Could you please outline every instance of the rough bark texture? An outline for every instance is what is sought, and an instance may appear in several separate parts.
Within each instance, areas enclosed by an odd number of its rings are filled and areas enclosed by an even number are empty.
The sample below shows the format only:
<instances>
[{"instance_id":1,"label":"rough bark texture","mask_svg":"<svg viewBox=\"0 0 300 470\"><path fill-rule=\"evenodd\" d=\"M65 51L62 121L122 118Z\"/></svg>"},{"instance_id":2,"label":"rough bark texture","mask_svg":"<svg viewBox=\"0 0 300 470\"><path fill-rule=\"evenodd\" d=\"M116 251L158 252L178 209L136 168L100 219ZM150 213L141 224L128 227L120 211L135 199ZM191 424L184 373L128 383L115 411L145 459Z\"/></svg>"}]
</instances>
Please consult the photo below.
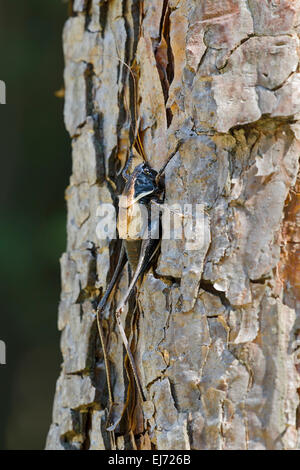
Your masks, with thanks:
<instances>
[{"instance_id":1,"label":"rough bark texture","mask_svg":"<svg viewBox=\"0 0 300 470\"><path fill-rule=\"evenodd\" d=\"M188 251L184 240L163 240L159 259L145 275L137 296L140 314L129 308L124 323L131 342L146 398L142 415L137 406L132 420L128 416L129 406L116 430L117 448L200 449L299 449L299 374L297 369L300 328L299 185L297 181L300 131L298 121L300 111L299 32L300 1L296 0L169 0L123 0L98 1L73 0L73 15L65 22L64 37L66 99L65 104L65 123L73 141L73 172L66 196L68 207L68 249L61 259L62 292L59 310L63 364L55 395L53 418L47 441L47 449L103 449L111 447L106 427L107 390L103 360L91 301L105 289L114 268L119 247L118 242L99 241L96 236L96 209L103 202L116 203L123 184L120 172L133 142L129 121L138 121L146 156L153 168L159 169L180 137L185 142L166 169L166 200L170 203L202 203L205 208L203 242L200 250ZM128 284L127 268L115 297L103 320L112 370L114 399L114 423L121 418L127 395L128 381L124 360L123 346L115 324L113 307ZM128 71L117 58L133 66L137 77L138 109L135 117L133 91Z\"/></svg>"}]
</instances>

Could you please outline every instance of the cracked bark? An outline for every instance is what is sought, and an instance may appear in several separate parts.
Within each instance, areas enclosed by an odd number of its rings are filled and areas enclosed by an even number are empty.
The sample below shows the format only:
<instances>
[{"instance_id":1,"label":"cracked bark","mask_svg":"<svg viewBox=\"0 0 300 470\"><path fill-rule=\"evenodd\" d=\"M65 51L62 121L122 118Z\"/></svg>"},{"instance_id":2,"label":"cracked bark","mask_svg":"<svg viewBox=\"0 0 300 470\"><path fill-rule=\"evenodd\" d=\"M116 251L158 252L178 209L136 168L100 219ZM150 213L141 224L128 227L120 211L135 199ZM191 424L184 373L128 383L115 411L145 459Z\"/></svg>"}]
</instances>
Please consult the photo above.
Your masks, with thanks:
<instances>
[{"instance_id":1,"label":"cracked bark","mask_svg":"<svg viewBox=\"0 0 300 470\"><path fill-rule=\"evenodd\" d=\"M64 28L65 78L66 91L65 122L73 142L73 172L66 193L68 208L68 237L66 253L61 257L62 287L58 325L61 331L62 369L56 388L52 422L46 444L47 449L107 449L112 444L105 428L108 400L103 357L97 334L92 302L105 289L117 261L120 242L101 240L96 237L97 207L104 203L116 203L123 186L120 172L133 142L133 129L138 125L148 161L154 169L159 169L180 137L184 143L166 169L166 199L169 204L197 203L204 205L202 246L190 252L186 247L186 240L163 240L159 257L143 278L136 297L139 316L133 300L125 313L124 324L133 349L146 399L143 407L124 411L128 386L123 347L112 311L128 284L128 269L124 273L110 307L104 312L103 325L106 335L113 380L115 436L117 449L299 449L299 304L299 185L298 172L300 143L299 1L235 0L198 2L194 0L97 1L73 0L71 15ZM133 89L128 70L117 58L131 65L137 78L138 108L135 121Z\"/></svg>"}]
</instances>

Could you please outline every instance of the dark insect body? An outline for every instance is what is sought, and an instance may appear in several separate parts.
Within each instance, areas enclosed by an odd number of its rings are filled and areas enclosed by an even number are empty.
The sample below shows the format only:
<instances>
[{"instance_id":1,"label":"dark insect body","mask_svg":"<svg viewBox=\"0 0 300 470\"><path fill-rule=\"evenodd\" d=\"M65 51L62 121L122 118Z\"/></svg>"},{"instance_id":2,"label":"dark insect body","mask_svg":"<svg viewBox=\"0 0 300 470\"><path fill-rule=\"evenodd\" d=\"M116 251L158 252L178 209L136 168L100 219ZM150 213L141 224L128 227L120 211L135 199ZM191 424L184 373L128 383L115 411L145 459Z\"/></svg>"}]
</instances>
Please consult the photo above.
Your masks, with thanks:
<instances>
[{"instance_id":1,"label":"dark insect body","mask_svg":"<svg viewBox=\"0 0 300 470\"><path fill-rule=\"evenodd\" d=\"M119 303L115 311L116 320L130 364L141 403L145 400L135 364L121 320L121 314L138 281L151 262L159 248L161 227L159 210L155 220L151 217L153 206L158 206L163 202L165 191L163 177L166 166L177 152L183 140L179 140L175 149L170 155L163 166L158 172L151 168L146 160L142 144L138 132L134 132L135 136L134 146L144 161L135 167L131 174L128 174L128 169L133 157L132 153L122 173L126 183L119 204L119 213L118 224L119 236L123 239L117 265L106 291L97 306L96 315L99 335L103 351L105 365L110 407L107 420L107 430L113 432L117 424L110 425L110 417L114 403L111 383L110 368L106 350L106 341L101 321L101 314L105 308L112 293L119 280L127 261L130 267L131 279L127 291ZM134 208L140 205L146 210L146 231L141 236L133 237L129 234L132 223ZM134 75L130 67L121 60L120 61L129 71L134 83L134 95L136 95ZM122 231L125 235L120 235Z\"/></svg>"},{"instance_id":2,"label":"dark insect body","mask_svg":"<svg viewBox=\"0 0 300 470\"><path fill-rule=\"evenodd\" d=\"M144 205L147 211L147 226L149 237L142 239L131 239L128 235L126 230L125 236L122 241L122 245L116 269L104 295L97 306L97 320L100 337L103 349L106 366L107 379L111 405L113 404L112 393L110 382L109 366L105 349L105 341L100 317L101 313L105 307L111 293L118 282L123 269L128 260L132 275L132 278L126 293L118 305L115 313L117 322L120 332L131 366L139 395L143 402L144 396L140 383L130 348L121 321L120 316L127 302L135 287L138 280L147 267L155 253L159 244L159 238L151 238L153 231L151 224L151 205L152 201L159 203L162 199L164 193L164 189L157 177L158 173L154 170L146 163L142 163L136 167L131 175L127 176L124 170L123 175L127 180L122 196L122 201L125 201L125 207L119 207L119 233L124 225L130 224L131 215L129 213L133 208L135 204L140 204Z\"/></svg>"},{"instance_id":3,"label":"dark insect body","mask_svg":"<svg viewBox=\"0 0 300 470\"><path fill-rule=\"evenodd\" d=\"M117 285L127 261L130 267L132 276L128 289L115 310L116 319L125 349L130 363L140 400L143 402L145 399L129 344L121 322L121 314L138 281L151 262L159 247L160 243L160 217L154 219L151 217L153 205L158 206L164 199L164 186L162 177L167 164L171 160L178 150L182 142L180 140L175 149L170 155L162 169L158 172L152 169L147 163L143 163L137 166L133 171L131 175L127 175L128 162L123 172L123 177L127 180L119 204L119 218L118 223L119 233L124 225L130 225L131 211L135 205L140 204L145 207L147 214L147 237L135 239L131 239L126 230L123 239L118 262L114 273L105 293L98 304L96 312L99 334L103 350L105 364L110 405L110 409L108 415L108 430L113 430L115 426L109 426L110 415L114 403L112 390L109 364L106 351L106 343L101 321L101 315L115 286Z\"/></svg>"}]
</instances>

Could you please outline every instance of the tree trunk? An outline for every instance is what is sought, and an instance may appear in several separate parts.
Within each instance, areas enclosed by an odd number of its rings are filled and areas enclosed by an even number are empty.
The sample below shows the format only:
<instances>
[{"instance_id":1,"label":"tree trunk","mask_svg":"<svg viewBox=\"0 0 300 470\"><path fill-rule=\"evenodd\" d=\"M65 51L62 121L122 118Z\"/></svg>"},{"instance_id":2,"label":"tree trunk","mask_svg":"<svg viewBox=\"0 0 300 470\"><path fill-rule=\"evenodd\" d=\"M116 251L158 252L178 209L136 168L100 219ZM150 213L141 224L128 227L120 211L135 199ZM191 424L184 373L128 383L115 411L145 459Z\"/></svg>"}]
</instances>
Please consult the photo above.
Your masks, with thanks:
<instances>
[{"instance_id":1,"label":"tree trunk","mask_svg":"<svg viewBox=\"0 0 300 470\"><path fill-rule=\"evenodd\" d=\"M134 140L134 129L139 128L146 159L155 170L160 169L179 139L184 142L166 169L165 182L167 204L200 204L204 209L201 228L201 243L190 249L186 234L182 239L162 240L160 255L145 274L123 318L146 399L142 407L128 378L130 373L114 315L114 307L128 285L129 271L126 265L118 289L102 317L111 369L114 400L113 416L117 449L299 449L299 376L297 370L300 327L299 316L300 287L299 270L299 183L297 179L299 152L300 75L298 71L298 36L300 5L299 0L206 0L98 1L73 0L72 15L66 23L63 36L65 59L65 123L72 138L73 172L66 196L68 207L68 233L67 252L61 257L62 289L58 320L63 358L62 371L57 383L52 423L47 440L47 449L103 449L111 447L114 433L106 430L108 399L103 354L98 337L92 301L104 291L116 265L121 242L99 239L96 233L97 207L104 203L117 204L123 185L121 173ZM131 66L136 78L136 88L125 64Z\"/></svg>"}]
</instances>

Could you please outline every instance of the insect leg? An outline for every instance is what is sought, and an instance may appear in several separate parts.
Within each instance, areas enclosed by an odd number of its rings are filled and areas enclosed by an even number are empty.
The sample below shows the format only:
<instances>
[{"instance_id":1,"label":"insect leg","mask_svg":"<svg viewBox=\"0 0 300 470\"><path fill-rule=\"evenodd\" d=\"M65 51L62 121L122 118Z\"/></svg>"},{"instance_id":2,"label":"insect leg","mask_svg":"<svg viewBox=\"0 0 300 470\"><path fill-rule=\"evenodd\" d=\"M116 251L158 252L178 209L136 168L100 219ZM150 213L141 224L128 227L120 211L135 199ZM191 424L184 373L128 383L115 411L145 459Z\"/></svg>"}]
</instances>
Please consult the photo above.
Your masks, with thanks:
<instances>
[{"instance_id":1,"label":"insect leg","mask_svg":"<svg viewBox=\"0 0 300 470\"><path fill-rule=\"evenodd\" d=\"M109 399L109 408L107 420L107 425L108 425L114 401L113 400L113 396L111 382L111 378L110 369L107 352L105 338L100 316L104 309L107 303L108 298L118 280L126 262L126 255L125 250L123 242L117 266L112 278L106 291L104 295L98 304L96 311L97 326L98 328L99 336L103 352L106 374L107 383Z\"/></svg>"},{"instance_id":2,"label":"insect leg","mask_svg":"<svg viewBox=\"0 0 300 470\"><path fill-rule=\"evenodd\" d=\"M139 259L135 272L126 293L120 302L117 308L117 311L123 310L123 309L131 294L135 286L138 279L142 273L144 269L146 263L148 263L150 259L151 256L152 258L152 253L153 252L149 253L149 249L151 244L151 240L149 239L145 239L147 240L142 240ZM157 239L156 242L157 244Z\"/></svg>"},{"instance_id":3,"label":"insect leg","mask_svg":"<svg viewBox=\"0 0 300 470\"><path fill-rule=\"evenodd\" d=\"M103 311L106 305L108 299L114 287L120 276L121 272L124 267L126 263L126 254L125 249L123 241L122 243L121 250L118 261L117 266L115 270L112 278L110 282L104 295L99 302L97 308L97 313Z\"/></svg>"},{"instance_id":4,"label":"insect leg","mask_svg":"<svg viewBox=\"0 0 300 470\"><path fill-rule=\"evenodd\" d=\"M147 254L149 254L149 245L151 242L151 240L147 239L142 241L141 248L140 252L139 261L132 279L126 293L120 302L116 310L116 318L119 329L131 366L141 401L145 401L145 399L140 382L135 364L128 342L121 320L120 316L135 286L138 279L142 273L144 268L145 264L148 260Z\"/></svg>"},{"instance_id":5,"label":"insect leg","mask_svg":"<svg viewBox=\"0 0 300 470\"><path fill-rule=\"evenodd\" d=\"M133 157L133 154L132 151L125 166L122 172L122 175L125 181L129 181L128 180L130 176L128 173L128 169L132 161Z\"/></svg>"}]
</instances>

